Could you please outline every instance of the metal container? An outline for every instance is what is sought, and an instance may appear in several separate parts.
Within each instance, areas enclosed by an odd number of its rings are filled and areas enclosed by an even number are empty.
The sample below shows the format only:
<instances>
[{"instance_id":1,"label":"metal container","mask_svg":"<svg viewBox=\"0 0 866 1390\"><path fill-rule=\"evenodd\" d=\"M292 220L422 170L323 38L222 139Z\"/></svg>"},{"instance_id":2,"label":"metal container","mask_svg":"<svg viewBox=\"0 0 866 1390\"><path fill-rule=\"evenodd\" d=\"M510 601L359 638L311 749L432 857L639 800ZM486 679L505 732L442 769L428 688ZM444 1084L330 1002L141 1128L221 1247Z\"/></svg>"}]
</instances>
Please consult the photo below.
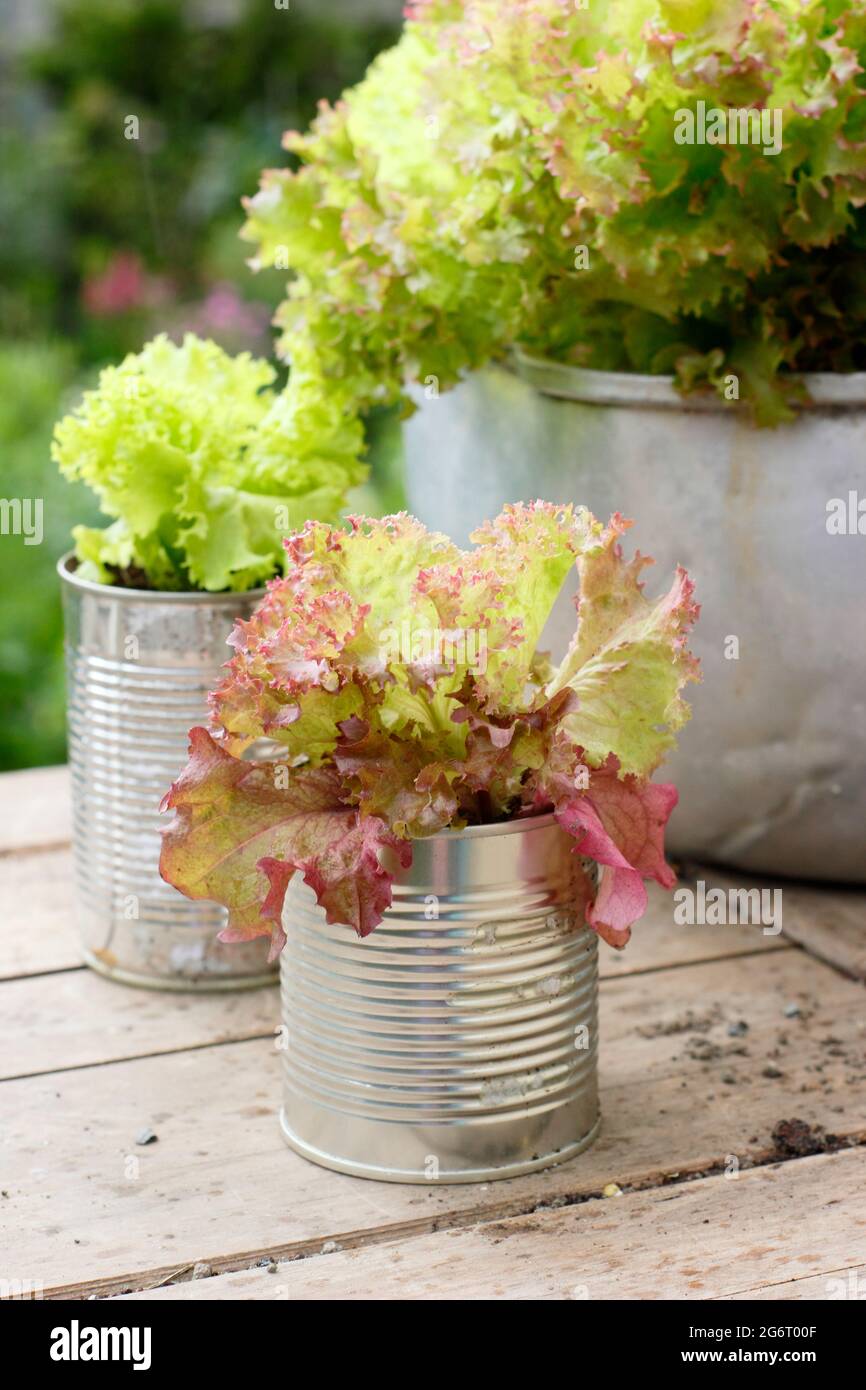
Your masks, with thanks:
<instances>
[{"instance_id":1,"label":"metal container","mask_svg":"<svg viewBox=\"0 0 866 1390\"><path fill-rule=\"evenodd\" d=\"M347 927L329 926L311 891L296 877L290 886L284 919L288 940L282 955L284 1074L283 1132L291 1147L316 1163L358 1176L401 1182L465 1182L507 1178L565 1161L591 1145L598 1131L597 1054L597 937L575 918L574 859L569 838L550 816L444 833L414 842L412 868L398 872L391 906L378 929L362 941Z\"/></svg>"},{"instance_id":2,"label":"metal container","mask_svg":"<svg viewBox=\"0 0 866 1390\"><path fill-rule=\"evenodd\" d=\"M637 521L626 542L657 559L646 588L651 596L667 586L678 561L693 575L703 612L692 643L703 664L704 683L688 691L695 713L665 771L682 795L667 837L672 853L699 856L751 871L864 882L866 873L866 374L807 376L812 402L793 423L773 430L754 428L740 405L714 397L682 399L669 378L587 371L518 356L514 371L490 368L437 399L425 400L405 428L409 507L429 525L466 542L470 530L508 501L541 497L556 503L582 502L604 520L616 509ZM557 655L562 654L574 624L570 578L543 641Z\"/></svg>"},{"instance_id":3,"label":"metal container","mask_svg":"<svg viewBox=\"0 0 866 1390\"><path fill-rule=\"evenodd\" d=\"M123 983L166 989L223 990L273 983L265 939L225 946L215 938L225 921L225 911L213 904L191 902L159 878L160 799L187 759L188 728L207 719L206 697L230 654L225 641L236 618L249 615L263 591L240 594L174 593L123 589L79 579L66 556L57 564L62 583L66 631L69 751L72 791L77 913L85 961L97 971Z\"/></svg>"}]
</instances>

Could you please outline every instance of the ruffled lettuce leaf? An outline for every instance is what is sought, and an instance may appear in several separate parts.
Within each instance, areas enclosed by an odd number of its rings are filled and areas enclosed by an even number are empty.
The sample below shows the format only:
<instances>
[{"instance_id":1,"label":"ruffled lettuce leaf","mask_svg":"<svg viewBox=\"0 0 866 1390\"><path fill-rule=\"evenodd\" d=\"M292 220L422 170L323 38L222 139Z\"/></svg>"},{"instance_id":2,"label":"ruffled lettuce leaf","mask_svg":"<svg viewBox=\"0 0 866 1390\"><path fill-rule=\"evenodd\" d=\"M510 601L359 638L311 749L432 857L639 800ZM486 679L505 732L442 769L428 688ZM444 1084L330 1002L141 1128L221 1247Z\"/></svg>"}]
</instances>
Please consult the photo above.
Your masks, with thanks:
<instances>
[{"instance_id":1,"label":"ruffled lettuce leaf","mask_svg":"<svg viewBox=\"0 0 866 1390\"><path fill-rule=\"evenodd\" d=\"M86 392L80 406L57 425L52 454L68 478L84 480L97 494L103 511L116 520L102 532L92 528L76 532L76 551L82 576L109 583L128 572L140 575L139 582L160 589L244 590L257 586L284 569L283 539L311 517L332 518L340 512L347 488L364 475L357 463L328 457L327 446L311 448L321 424L325 440L338 428L327 412L295 417L288 431L283 400L270 389L276 379L273 367L246 354L231 357L214 344L187 334L181 347L161 335L120 365L103 370L97 390Z\"/></svg>"},{"instance_id":2,"label":"ruffled lettuce leaf","mask_svg":"<svg viewBox=\"0 0 866 1390\"><path fill-rule=\"evenodd\" d=\"M350 518L350 535L314 522L288 542L289 573L273 587L251 621L239 625L232 639L237 652L228 676L213 696L214 715L232 748L240 749L264 730L291 749L319 760L334 750L340 722L353 713L393 737L408 729L413 736L436 735L454 755L462 750L466 734L452 722L458 692L469 677L478 699L491 707L518 708L527 701L536 643L565 577L579 553L597 546L602 529L584 510L539 505L507 508L496 523L476 533L477 547L467 554L405 514L378 521Z\"/></svg>"},{"instance_id":3,"label":"ruffled lettuce leaf","mask_svg":"<svg viewBox=\"0 0 866 1390\"><path fill-rule=\"evenodd\" d=\"M329 920L351 924L363 937L377 925L391 901L392 874L379 858L389 848L403 865L411 861L411 849L374 816L363 820L339 802L339 776L332 770L314 769L297 772L286 789L280 786L273 764L240 761L219 748L205 729L195 728L190 733L190 761L163 801L162 809L176 812L164 835L160 872L188 898L222 901L229 909L229 923L220 936L225 941L245 940L260 935L271 935L273 958L286 942L280 918L287 885L297 871L313 889Z\"/></svg>"},{"instance_id":4,"label":"ruffled lettuce leaf","mask_svg":"<svg viewBox=\"0 0 866 1390\"><path fill-rule=\"evenodd\" d=\"M617 759L612 753L601 768L589 770L582 753L561 727L556 730L547 760L527 786L534 808L553 808L559 823L575 839L575 853L595 861L600 867L598 891L587 907L586 919L610 945L621 949L629 940L632 926L643 914L648 900L644 880L654 880L667 889L674 887L675 876L664 858L664 828L678 800L675 786L623 774Z\"/></svg>"},{"instance_id":5,"label":"ruffled lettuce leaf","mask_svg":"<svg viewBox=\"0 0 866 1390\"><path fill-rule=\"evenodd\" d=\"M538 642L563 583L576 560L579 566L601 549L603 528L585 508L556 508L548 504L536 504L533 508L507 506L496 520L476 530L470 537L477 547L472 557L473 573L491 576L496 586L495 602L503 618L511 623L515 638L510 644L489 644L485 670L479 673L474 684L483 701L495 708L519 707L527 694ZM455 611L455 627L484 619L484 608L470 603Z\"/></svg>"},{"instance_id":6,"label":"ruffled lettuce leaf","mask_svg":"<svg viewBox=\"0 0 866 1390\"><path fill-rule=\"evenodd\" d=\"M550 697L568 689L578 698L562 719L561 729L574 745L583 750L590 765L599 766L614 753L622 774L651 775L674 743L676 733L690 714L681 694L684 683L697 677L697 664L686 648L687 633L700 612L693 600L693 584L681 567L669 592L653 604L645 599L640 575L651 560L638 554L626 565L618 539L627 526L618 515L612 518L601 548L579 560L580 590L577 632L560 667L546 689Z\"/></svg>"},{"instance_id":7,"label":"ruffled lettuce leaf","mask_svg":"<svg viewBox=\"0 0 866 1390\"><path fill-rule=\"evenodd\" d=\"M465 552L404 514L377 521L351 517L348 531L313 522L286 542L290 565L249 620L238 622L232 640L235 654L212 701L212 734L193 730L191 762L165 803L178 814L165 839L163 875L191 896L211 896L230 908L232 932L276 931L286 884L299 868L331 915L365 933L380 920L391 891L381 852L390 848L407 865L413 840L442 831L552 810L575 842L575 853L602 866L597 893L586 883L586 919L611 944L623 945L646 903L644 879L674 882L663 856L663 829L677 796L673 788L648 781L688 713L680 689L698 674L685 637L698 612L681 571L667 597L650 604L639 582L645 559L624 560L619 540L627 525L618 515L604 528L585 509L539 503L513 505L475 534L476 547ZM581 580L576 638L557 672L535 646L566 574L574 564ZM279 748L276 763L243 759L263 737Z\"/></svg>"}]
</instances>

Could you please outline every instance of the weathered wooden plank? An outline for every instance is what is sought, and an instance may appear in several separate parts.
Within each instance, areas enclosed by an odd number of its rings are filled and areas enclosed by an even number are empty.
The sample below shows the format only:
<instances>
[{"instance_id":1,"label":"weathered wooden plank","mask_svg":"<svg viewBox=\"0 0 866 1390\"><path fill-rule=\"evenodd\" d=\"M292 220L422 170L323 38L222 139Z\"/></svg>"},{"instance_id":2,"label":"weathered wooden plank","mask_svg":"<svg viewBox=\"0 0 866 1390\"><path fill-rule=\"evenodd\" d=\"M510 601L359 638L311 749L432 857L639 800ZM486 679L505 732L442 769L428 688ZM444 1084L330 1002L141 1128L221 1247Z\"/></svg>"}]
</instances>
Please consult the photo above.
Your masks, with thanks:
<instances>
[{"instance_id":1,"label":"weathered wooden plank","mask_svg":"<svg viewBox=\"0 0 866 1390\"><path fill-rule=\"evenodd\" d=\"M17 1044L14 1056L0 1057L0 1078L101 1063L220 1041L258 1036L272 1029L278 1020L274 993L269 991L206 1002L193 996L173 997L115 986L85 971L49 978L44 972L69 969L81 962L71 918L71 866L65 850L0 857L0 922L0 979L7 977L3 1005L7 1019L16 1030ZM655 889L648 914L624 954L602 945L600 969L603 980L662 970L665 962L729 958L761 951L782 949L778 940L746 925L723 928L685 928L674 923L669 896Z\"/></svg>"},{"instance_id":2,"label":"weathered wooden plank","mask_svg":"<svg viewBox=\"0 0 866 1390\"><path fill-rule=\"evenodd\" d=\"M73 897L74 889L71 856L67 849L10 854L0 857L0 980L81 966L81 954L74 924Z\"/></svg>"},{"instance_id":3,"label":"weathered wooden plank","mask_svg":"<svg viewBox=\"0 0 866 1390\"><path fill-rule=\"evenodd\" d=\"M72 870L68 851L55 848L39 854L31 851L68 844L70 833L68 768L55 767L0 775L0 978L69 968L80 962L72 919ZM781 947L780 937L765 934L760 926L743 925L683 927L674 922L673 895L651 884L648 909L625 953L602 946L600 967L603 977L613 977L696 961L716 959ZM697 870L711 883L724 878L713 870ZM866 901L862 914L866 923Z\"/></svg>"},{"instance_id":4,"label":"weathered wooden plank","mask_svg":"<svg viewBox=\"0 0 866 1390\"><path fill-rule=\"evenodd\" d=\"M802 946L812 954L857 979L866 982L866 889L798 887L794 892L787 892L785 901L784 936Z\"/></svg>"},{"instance_id":5,"label":"weathered wooden plank","mask_svg":"<svg viewBox=\"0 0 866 1390\"><path fill-rule=\"evenodd\" d=\"M64 765L2 774L0 778L0 853L25 849L42 848L67 844L71 838L71 816L68 770Z\"/></svg>"},{"instance_id":6,"label":"weathered wooden plank","mask_svg":"<svg viewBox=\"0 0 866 1390\"><path fill-rule=\"evenodd\" d=\"M184 1283L136 1297L182 1300L255 1299L362 1301L371 1299L408 1301L662 1299L691 1300L725 1297L809 1275L813 1298L834 1296L841 1261L859 1265L866 1254L866 1217L860 1196L866 1173L866 1153L861 1149L744 1171L734 1180L718 1176L678 1186L540 1212L281 1264L274 1272L258 1269Z\"/></svg>"},{"instance_id":7,"label":"weathered wooden plank","mask_svg":"<svg viewBox=\"0 0 866 1390\"><path fill-rule=\"evenodd\" d=\"M742 1165L774 1154L773 1131L780 1121L796 1117L844 1136L866 1135L866 1075L862 988L794 949L609 982L602 987L602 1136L596 1146L570 1164L529 1178L477 1187L417 1187L372 1183L314 1168L284 1148L275 1119L279 1096L278 1057L272 1041L265 1039L5 1083L0 1089L0 1188L10 1193L0 1204L5 1248L14 1249L21 1266L7 1276L42 1280L47 1290L73 1287L79 1292L154 1284L180 1267L202 1259L223 1270L249 1265L264 1254L308 1254L332 1239L346 1246L514 1214L539 1205L598 1193L612 1180L625 1187L659 1183L672 1175L705 1171L734 1154ZM149 1124L159 1142L138 1148L135 1134ZM791 1003L803 1010L799 1017L784 1017ZM728 1035L742 1020L749 1031Z\"/></svg>"},{"instance_id":8,"label":"weathered wooden plank","mask_svg":"<svg viewBox=\"0 0 866 1390\"><path fill-rule=\"evenodd\" d=\"M107 980L86 968L69 972L7 981L0 986L0 1000L7 1037L15 1039L14 1047L7 1048L0 1059L0 1080L105 1064L114 1061L271 1035L279 1022L278 992L275 986L225 995L160 992L133 988Z\"/></svg>"},{"instance_id":9,"label":"weathered wooden plank","mask_svg":"<svg viewBox=\"0 0 866 1390\"><path fill-rule=\"evenodd\" d=\"M780 947L779 938L765 934L760 926L741 925L682 927L673 922L673 899L653 885L647 915L636 930L630 947L622 954L603 949L602 973L613 976L697 960L721 958L749 951ZM866 891L859 889L816 888L783 883L785 934L825 960L858 978L866 979ZM0 775L0 854L63 845L71 838L67 767L52 767ZM718 869L692 867L683 878L684 887L700 876L711 887L762 887L770 881L732 875ZM45 968L46 947L35 929L30 938L34 944L34 964L28 967L27 945L5 946L5 960L13 958L23 971L38 972ZM44 882L38 858L29 867L25 861L9 871L0 857L0 871L11 873L24 890L19 901L24 902L31 871L33 881ZM48 863L59 875L58 891L67 891L70 871L59 856ZM64 946L59 953L60 968L69 963L69 953ZM41 903L34 915L34 924L42 925Z\"/></svg>"},{"instance_id":10,"label":"weathered wooden plank","mask_svg":"<svg viewBox=\"0 0 866 1390\"><path fill-rule=\"evenodd\" d=\"M803 1277L796 1276L780 1281L722 1296L723 1301L863 1301L866 1297L866 1265L860 1264L847 1267L843 1266L827 1271L823 1274Z\"/></svg>"}]
</instances>

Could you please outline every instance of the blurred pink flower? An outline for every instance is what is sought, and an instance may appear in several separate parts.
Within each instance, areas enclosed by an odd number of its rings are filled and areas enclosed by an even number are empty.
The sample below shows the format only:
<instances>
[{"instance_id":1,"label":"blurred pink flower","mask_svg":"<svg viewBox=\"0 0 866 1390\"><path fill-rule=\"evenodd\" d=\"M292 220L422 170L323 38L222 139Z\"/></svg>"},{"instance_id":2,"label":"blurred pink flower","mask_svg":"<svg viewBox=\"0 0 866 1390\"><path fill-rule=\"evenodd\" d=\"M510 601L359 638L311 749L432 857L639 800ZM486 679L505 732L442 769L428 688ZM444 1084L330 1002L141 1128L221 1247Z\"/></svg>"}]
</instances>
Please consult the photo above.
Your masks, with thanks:
<instances>
[{"instance_id":1,"label":"blurred pink flower","mask_svg":"<svg viewBox=\"0 0 866 1390\"><path fill-rule=\"evenodd\" d=\"M86 279L81 293L86 312L96 317L106 317L124 314L134 310L153 308L166 301L170 292L170 285L163 277L155 276L146 271L139 256L135 252L122 251L115 253L103 271Z\"/></svg>"},{"instance_id":2,"label":"blurred pink flower","mask_svg":"<svg viewBox=\"0 0 866 1390\"><path fill-rule=\"evenodd\" d=\"M268 331L270 312L266 306L245 301L230 283L220 282L212 288L201 302L191 307L184 317L183 328L204 337L215 337L220 340L227 338L242 341L259 339Z\"/></svg>"}]
</instances>

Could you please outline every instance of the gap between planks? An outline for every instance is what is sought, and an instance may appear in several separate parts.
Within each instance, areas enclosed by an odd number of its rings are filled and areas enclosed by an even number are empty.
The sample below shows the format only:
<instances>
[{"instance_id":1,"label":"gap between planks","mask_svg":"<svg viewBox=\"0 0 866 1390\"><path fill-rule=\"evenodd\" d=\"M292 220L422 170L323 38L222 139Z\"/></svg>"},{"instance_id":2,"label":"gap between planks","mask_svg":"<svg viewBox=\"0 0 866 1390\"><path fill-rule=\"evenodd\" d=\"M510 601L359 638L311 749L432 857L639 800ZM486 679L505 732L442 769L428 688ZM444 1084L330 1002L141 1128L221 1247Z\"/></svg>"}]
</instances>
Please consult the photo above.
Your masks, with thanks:
<instances>
[{"instance_id":1,"label":"gap between planks","mask_svg":"<svg viewBox=\"0 0 866 1390\"><path fill-rule=\"evenodd\" d=\"M863 1299L862 1289L866 1286L866 1265L847 1265L824 1271L821 1276L803 1275L784 1281L747 1288L734 1293L719 1295L717 1301L748 1301L829 1300ZM838 1281L835 1289L828 1291L828 1280Z\"/></svg>"},{"instance_id":2,"label":"gap between planks","mask_svg":"<svg viewBox=\"0 0 866 1390\"><path fill-rule=\"evenodd\" d=\"M861 1266L866 1255L866 1217L857 1197L866 1175L866 1151L859 1149L747 1170L734 1177L700 1178L670 1194L658 1189L455 1227L449 1230L281 1263L276 1271L250 1269L121 1296L124 1301L300 1300L457 1301L480 1299L556 1300L637 1299L735 1299L807 1278L818 1297L841 1297L835 1285ZM796 1211L796 1247L790 1240Z\"/></svg>"}]
</instances>

